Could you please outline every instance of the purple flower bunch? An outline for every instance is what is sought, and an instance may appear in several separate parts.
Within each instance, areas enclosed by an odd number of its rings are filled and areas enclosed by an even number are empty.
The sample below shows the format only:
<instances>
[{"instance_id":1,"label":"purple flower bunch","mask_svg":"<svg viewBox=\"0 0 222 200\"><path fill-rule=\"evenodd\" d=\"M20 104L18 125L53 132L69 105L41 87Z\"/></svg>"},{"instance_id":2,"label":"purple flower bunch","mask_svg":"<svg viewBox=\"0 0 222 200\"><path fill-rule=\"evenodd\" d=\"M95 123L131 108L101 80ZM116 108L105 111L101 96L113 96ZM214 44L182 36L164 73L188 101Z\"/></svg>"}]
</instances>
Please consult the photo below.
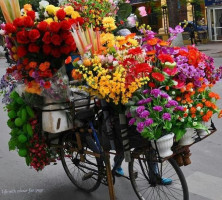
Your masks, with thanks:
<instances>
[{"instance_id":1,"label":"purple flower bunch","mask_svg":"<svg viewBox=\"0 0 222 200\"><path fill-rule=\"evenodd\" d=\"M171 114L169 113L163 113L162 117L164 121L165 120L170 121L171 119Z\"/></svg>"},{"instance_id":2,"label":"purple flower bunch","mask_svg":"<svg viewBox=\"0 0 222 200\"><path fill-rule=\"evenodd\" d=\"M178 34L184 32L184 29L179 25L178 25L174 28L176 29L174 29L170 27L169 26L169 31L171 34L172 36L167 40L171 42L172 41L176 38Z\"/></svg>"},{"instance_id":3,"label":"purple flower bunch","mask_svg":"<svg viewBox=\"0 0 222 200\"><path fill-rule=\"evenodd\" d=\"M151 102L152 100L152 98L146 98L148 99L143 99L139 101L138 101L137 105L143 105Z\"/></svg>"},{"instance_id":4,"label":"purple flower bunch","mask_svg":"<svg viewBox=\"0 0 222 200\"><path fill-rule=\"evenodd\" d=\"M169 100L167 104L164 106L167 108L178 106L178 102L174 100Z\"/></svg>"},{"instance_id":5,"label":"purple flower bunch","mask_svg":"<svg viewBox=\"0 0 222 200\"><path fill-rule=\"evenodd\" d=\"M138 106L136 109L136 115L132 118L129 120L129 125L132 125L136 123L137 119L142 119L143 121L138 122L137 125L137 131L141 133L144 129L145 127L150 126L153 122L154 121L150 118L149 117L150 113L146 108L145 106ZM129 117L129 114L128 115Z\"/></svg>"},{"instance_id":6,"label":"purple flower bunch","mask_svg":"<svg viewBox=\"0 0 222 200\"><path fill-rule=\"evenodd\" d=\"M205 77L204 64L200 63L200 67L196 68L192 65L190 65L187 63L181 63L181 62L177 65L178 69L178 78L183 81L186 82L187 79L193 79L194 85L197 87L201 87L201 81L199 80L201 77ZM205 78L204 82L208 81Z\"/></svg>"},{"instance_id":7,"label":"purple flower bunch","mask_svg":"<svg viewBox=\"0 0 222 200\"><path fill-rule=\"evenodd\" d=\"M209 84L209 81L213 80L217 81L221 79L222 77L222 70L221 68L217 69L215 68L214 63L214 59L202 53L200 56L200 60L197 64L197 67L195 64L191 64L186 56L175 56L175 60L177 64L177 78L183 82L187 83L187 79L189 82L193 82L194 86L198 88L202 86L202 84ZM188 53L188 49L184 48L182 48L182 50Z\"/></svg>"},{"instance_id":8,"label":"purple flower bunch","mask_svg":"<svg viewBox=\"0 0 222 200\"><path fill-rule=\"evenodd\" d=\"M150 94L156 98L160 96L161 92L161 90L159 89L155 89L151 90Z\"/></svg>"},{"instance_id":9,"label":"purple flower bunch","mask_svg":"<svg viewBox=\"0 0 222 200\"><path fill-rule=\"evenodd\" d=\"M163 107L161 106L154 106L153 109L154 111L161 112L163 109Z\"/></svg>"},{"instance_id":10,"label":"purple flower bunch","mask_svg":"<svg viewBox=\"0 0 222 200\"><path fill-rule=\"evenodd\" d=\"M145 90L141 92L143 94L138 97L139 98L143 97L135 104L133 111L127 114L128 117L132 119L129 120L129 125L136 125L137 127L137 131L143 134L144 130L146 131L148 128L151 132L155 132L156 128L160 128L163 129L163 128L166 124L167 123L172 123L172 120L175 120L177 116L177 112L183 112L184 108L181 106L179 106L177 101L171 99L171 97L165 92L158 88L155 89L149 90Z\"/></svg>"}]
</instances>

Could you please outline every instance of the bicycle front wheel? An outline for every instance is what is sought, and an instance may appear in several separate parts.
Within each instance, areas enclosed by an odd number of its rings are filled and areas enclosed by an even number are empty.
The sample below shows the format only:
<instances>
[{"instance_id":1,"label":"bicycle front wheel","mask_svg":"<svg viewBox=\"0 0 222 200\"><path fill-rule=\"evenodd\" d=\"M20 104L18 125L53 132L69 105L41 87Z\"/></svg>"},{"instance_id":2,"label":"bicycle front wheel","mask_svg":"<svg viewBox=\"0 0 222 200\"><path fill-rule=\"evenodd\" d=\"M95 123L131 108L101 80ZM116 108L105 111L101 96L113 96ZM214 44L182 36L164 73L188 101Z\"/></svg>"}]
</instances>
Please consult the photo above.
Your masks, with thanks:
<instances>
[{"instance_id":1,"label":"bicycle front wheel","mask_svg":"<svg viewBox=\"0 0 222 200\"><path fill-rule=\"evenodd\" d=\"M63 146L60 153L61 157L62 164L67 175L74 185L80 189L87 192L91 192L97 189L99 186L101 182L101 175L100 175L102 168L100 160L94 156L89 154L83 154L84 158L84 162L82 162L80 158L80 154L76 151L73 149L77 149L77 144L75 138L75 134L73 133L69 133L65 135L64 135L62 139L61 143ZM93 151L85 145L86 146L82 149L93 153Z\"/></svg>"},{"instance_id":2,"label":"bicycle front wheel","mask_svg":"<svg viewBox=\"0 0 222 200\"><path fill-rule=\"evenodd\" d=\"M137 158L133 158L129 164L129 172L131 183L135 192L137 196L140 200L180 200L189 200L189 196L187 184L184 176L181 170L174 159L170 158L162 163L157 163L151 162L155 169L153 170L151 169L150 164L147 160L145 155L140 154Z\"/></svg>"}]
</instances>

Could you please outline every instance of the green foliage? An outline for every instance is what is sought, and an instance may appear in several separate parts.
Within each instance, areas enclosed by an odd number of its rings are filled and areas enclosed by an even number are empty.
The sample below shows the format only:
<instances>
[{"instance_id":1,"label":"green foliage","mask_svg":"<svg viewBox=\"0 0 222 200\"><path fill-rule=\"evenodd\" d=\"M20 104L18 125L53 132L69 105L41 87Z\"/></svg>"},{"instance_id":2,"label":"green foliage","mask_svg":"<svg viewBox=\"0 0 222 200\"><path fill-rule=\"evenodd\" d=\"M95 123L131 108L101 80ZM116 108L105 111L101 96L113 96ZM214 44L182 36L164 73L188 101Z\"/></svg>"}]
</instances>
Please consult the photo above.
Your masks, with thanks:
<instances>
[{"instance_id":1,"label":"green foliage","mask_svg":"<svg viewBox=\"0 0 222 200\"><path fill-rule=\"evenodd\" d=\"M162 16L162 12L161 7L157 7L156 4L156 2L155 1L151 1L148 3L146 4L149 5L151 7L152 11L152 13L158 16Z\"/></svg>"},{"instance_id":2,"label":"green foliage","mask_svg":"<svg viewBox=\"0 0 222 200\"><path fill-rule=\"evenodd\" d=\"M15 137L13 137L9 140L8 144L10 152L11 150L15 150L16 148L17 141Z\"/></svg>"},{"instance_id":3,"label":"green foliage","mask_svg":"<svg viewBox=\"0 0 222 200\"><path fill-rule=\"evenodd\" d=\"M18 150L18 154L22 157L26 157L26 160L28 164L30 159L29 157L28 152L29 145L29 141L33 136L33 132L32 127L28 120L32 119L35 115L35 114L31 107L27 105L27 103L24 98L25 95L22 96L24 97L20 97L18 93L14 90L10 95L11 103L7 105L9 119L7 123L10 128L12 129L10 133L11 137L11 138L8 143L9 149L10 150Z\"/></svg>"},{"instance_id":4,"label":"green foliage","mask_svg":"<svg viewBox=\"0 0 222 200\"><path fill-rule=\"evenodd\" d=\"M27 149L19 149L18 154L20 155L18 156L25 157L26 157L28 152Z\"/></svg>"},{"instance_id":5,"label":"green foliage","mask_svg":"<svg viewBox=\"0 0 222 200\"><path fill-rule=\"evenodd\" d=\"M19 142L24 143L27 141L27 137L23 134L21 134L20 136L19 134L18 140Z\"/></svg>"},{"instance_id":6,"label":"green foliage","mask_svg":"<svg viewBox=\"0 0 222 200\"><path fill-rule=\"evenodd\" d=\"M23 122L21 118L16 118L15 120L15 124L18 128L19 127L23 125Z\"/></svg>"},{"instance_id":7,"label":"green foliage","mask_svg":"<svg viewBox=\"0 0 222 200\"><path fill-rule=\"evenodd\" d=\"M28 167L29 166L31 162L31 158L28 156L24 159L26 159L26 163Z\"/></svg>"},{"instance_id":8,"label":"green foliage","mask_svg":"<svg viewBox=\"0 0 222 200\"><path fill-rule=\"evenodd\" d=\"M26 107L26 111L28 115L32 118L34 117L34 112L30 106L26 106L25 109Z\"/></svg>"},{"instance_id":9,"label":"green foliage","mask_svg":"<svg viewBox=\"0 0 222 200\"><path fill-rule=\"evenodd\" d=\"M183 136L186 132L186 129L184 129L174 126L176 127L173 127L172 131L176 136L176 141L179 141Z\"/></svg>"},{"instance_id":10,"label":"green foliage","mask_svg":"<svg viewBox=\"0 0 222 200\"><path fill-rule=\"evenodd\" d=\"M12 110L8 112L8 117L11 119L16 117L16 112L13 110Z\"/></svg>"},{"instance_id":11,"label":"green foliage","mask_svg":"<svg viewBox=\"0 0 222 200\"><path fill-rule=\"evenodd\" d=\"M117 13L118 17L119 20L123 20L127 19L132 12L132 7L131 5L127 3L124 3L119 5L119 9Z\"/></svg>"}]
</instances>

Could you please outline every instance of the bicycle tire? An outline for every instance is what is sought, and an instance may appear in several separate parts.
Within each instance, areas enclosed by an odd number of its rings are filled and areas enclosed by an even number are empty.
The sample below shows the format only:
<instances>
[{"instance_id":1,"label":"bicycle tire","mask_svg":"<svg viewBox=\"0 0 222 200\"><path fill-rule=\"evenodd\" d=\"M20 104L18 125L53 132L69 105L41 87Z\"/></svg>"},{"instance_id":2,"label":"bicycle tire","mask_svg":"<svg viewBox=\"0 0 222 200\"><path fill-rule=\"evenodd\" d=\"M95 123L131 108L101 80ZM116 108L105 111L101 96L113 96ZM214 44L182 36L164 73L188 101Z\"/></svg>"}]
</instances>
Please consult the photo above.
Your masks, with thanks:
<instances>
[{"instance_id":1,"label":"bicycle tire","mask_svg":"<svg viewBox=\"0 0 222 200\"><path fill-rule=\"evenodd\" d=\"M149 183L149 181L147 177L149 177L148 171L147 174L144 174L144 169L142 170L141 164L139 164L137 169L135 166L138 159L138 163L142 163L139 159L132 158L132 159L128 166L129 168L129 174L131 183L134 190L139 200L150 200L155 199L160 200L164 199L169 200L189 200L189 195L187 183L182 171L173 158L171 158L163 162L168 165L170 169L168 169L165 171L166 169L162 169L160 173L162 174L161 177L161 181L163 176L163 178L169 178L172 180L172 184L168 185L160 184L153 186ZM173 170L177 176L178 180L173 177L174 174L170 175L170 170ZM142 173L138 171L141 169ZM137 172L134 170L138 170ZM166 172L165 174L164 171Z\"/></svg>"},{"instance_id":2,"label":"bicycle tire","mask_svg":"<svg viewBox=\"0 0 222 200\"><path fill-rule=\"evenodd\" d=\"M77 152L68 150L71 148L77 148L77 144L75 139L75 135L72 131L72 133L65 134L62 138L60 142L63 146L60 151L62 165L67 175L73 184L78 188L84 191L89 193L94 191L100 186L101 182L101 178L100 174L102 167L100 160L100 159L88 154L83 154L85 161L86 162L81 162L80 157L80 156ZM92 152L91 149L84 145L83 150L87 150Z\"/></svg>"}]
</instances>

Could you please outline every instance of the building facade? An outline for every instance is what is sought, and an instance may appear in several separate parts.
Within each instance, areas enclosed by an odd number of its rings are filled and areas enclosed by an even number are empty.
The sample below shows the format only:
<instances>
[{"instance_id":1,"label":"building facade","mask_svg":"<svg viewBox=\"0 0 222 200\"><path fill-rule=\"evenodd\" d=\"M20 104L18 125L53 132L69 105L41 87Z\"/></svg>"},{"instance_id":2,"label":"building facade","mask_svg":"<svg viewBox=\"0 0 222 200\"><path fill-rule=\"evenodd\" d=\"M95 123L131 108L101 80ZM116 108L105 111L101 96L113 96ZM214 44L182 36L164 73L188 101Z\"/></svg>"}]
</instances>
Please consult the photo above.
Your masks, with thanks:
<instances>
[{"instance_id":1,"label":"building facade","mask_svg":"<svg viewBox=\"0 0 222 200\"><path fill-rule=\"evenodd\" d=\"M205 0L205 4L207 13L207 19L208 29L209 39L212 41L222 41L222 0Z\"/></svg>"},{"instance_id":2,"label":"building facade","mask_svg":"<svg viewBox=\"0 0 222 200\"><path fill-rule=\"evenodd\" d=\"M208 36L211 41L222 41L222 0L205 0L200 3L193 4L189 3L185 4L183 0L157 0L153 1L141 0L131 0L134 9L141 6L145 6L148 14L147 17L143 17L141 22L150 25L154 31L161 33L161 34L166 33L169 27L174 27L185 20L192 22L199 26L200 29L208 31Z\"/></svg>"}]
</instances>

